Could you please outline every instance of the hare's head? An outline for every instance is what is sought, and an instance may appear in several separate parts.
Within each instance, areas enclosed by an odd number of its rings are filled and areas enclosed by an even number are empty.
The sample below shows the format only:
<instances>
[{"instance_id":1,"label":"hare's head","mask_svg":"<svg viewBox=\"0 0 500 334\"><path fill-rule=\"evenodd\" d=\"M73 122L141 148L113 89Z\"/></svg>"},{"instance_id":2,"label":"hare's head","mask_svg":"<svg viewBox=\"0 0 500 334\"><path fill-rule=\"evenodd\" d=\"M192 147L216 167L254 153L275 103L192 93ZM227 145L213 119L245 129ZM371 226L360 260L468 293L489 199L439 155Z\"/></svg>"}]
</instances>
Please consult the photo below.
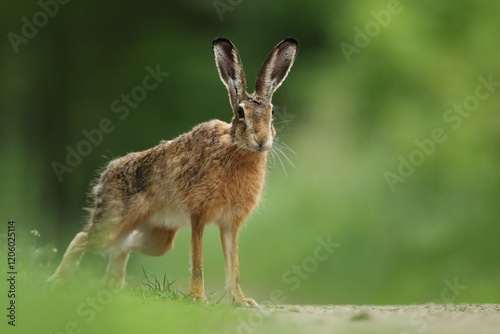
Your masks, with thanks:
<instances>
[{"instance_id":1,"label":"hare's head","mask_svg":"<svg viewBox=\"0 0 500 334\"><path fill-rule=\"evenodd\" d=\"M242 148L259 152L269 150L273 143L275 132L272 120L273 114L272 95L285 79L294 61L298 47L298 41L292 38L287 38L274 47L265 60L257 76L255 92L251 94L247 94L245 76L239 53L229 39L219 38L213 41L213 49L219 74L228 91L234 115L232 122L232 135L236 145Z\"/></svg>"}]
</instances>

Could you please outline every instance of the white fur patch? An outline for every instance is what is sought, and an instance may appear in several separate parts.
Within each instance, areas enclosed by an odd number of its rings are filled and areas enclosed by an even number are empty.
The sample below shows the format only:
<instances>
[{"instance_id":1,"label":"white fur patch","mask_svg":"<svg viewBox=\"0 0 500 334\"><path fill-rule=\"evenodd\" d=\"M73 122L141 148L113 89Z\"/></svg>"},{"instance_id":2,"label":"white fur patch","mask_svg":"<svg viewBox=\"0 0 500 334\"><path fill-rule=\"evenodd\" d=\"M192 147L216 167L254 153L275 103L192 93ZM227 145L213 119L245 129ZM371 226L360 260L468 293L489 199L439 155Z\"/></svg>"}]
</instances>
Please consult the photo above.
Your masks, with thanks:
<instances>
[{"instance_id":1,"label":"white fur patch","mask_svg":"<svg viewBox=\"0 0 500 334\"><path fill-rule=\"evenodd\" d=\"M182 228L189 228L191 222L189 213L187 208L181 208L177 207L175 208L168 208L158 212L153 215L148 219L148 223L153 226L164 227L175 229Z\"/></svg>"}]
</instances>

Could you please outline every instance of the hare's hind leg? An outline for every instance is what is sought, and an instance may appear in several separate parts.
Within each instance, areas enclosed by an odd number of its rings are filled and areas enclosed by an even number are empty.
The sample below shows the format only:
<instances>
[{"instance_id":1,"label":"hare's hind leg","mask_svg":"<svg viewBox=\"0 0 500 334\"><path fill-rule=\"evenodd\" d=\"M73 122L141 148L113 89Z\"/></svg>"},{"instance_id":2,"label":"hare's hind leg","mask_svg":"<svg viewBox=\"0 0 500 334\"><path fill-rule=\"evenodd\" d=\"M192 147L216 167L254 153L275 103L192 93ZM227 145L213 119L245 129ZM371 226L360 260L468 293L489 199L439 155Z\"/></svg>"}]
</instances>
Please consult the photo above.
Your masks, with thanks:
<instances>
[{"instance_id":1,"label":"hare's hind leg","mask_svg":"<svg viewBox=\"0 0 500 334\"><path fill-rule=\"evenodd\" d=\"M148 227L134 231L129 238L132 237L131 244L131 250L150 256L157 257L162 256L174 247L174 238L178 229L162 227Z\"/></svg>"},{"instance_id":2,"label":"hare's hind leg","mask_svg":"<svg viewBox=\"0 0 500 334\"><path fill-rule=\"evenodd\" d=\"M162 256L173 247L173 242L177 229L173 229L161 227L149 227L146 223L142 223L143 226L133 231L129 234L118 239L115 243L111 251L109 262L106 274L106 280L119 288L125 286L125 280L126 268L130 252L135 251L151 256Z\"/></svg>"},{"instance_id":3,"label":"hare's hind leg","mask_svg":"<svg viewBox=\"0 0 500 334\"><path fill-rule=\"evenodd\" d=\"M81 232L77 234L68 247L59 266L56 270L54 274L47 280L50 282L59 283L67 280L74 270L78 264L86 250L88 238L88 234L85 232Z\"/></svg>"},{"instance_id":4,"label":"hare's hind leg","mask_svg":"<svg viewBox=\"0 0 500 334\"><path fill-rule=\"evenodd\" d=\"M114 238L111 237L103 230L96 234L95 229L90 228L88 231L78 233L68 247L59 266L54 273L48 280L50 282L57 283L61 283L69 279L86 251L92 251L97 252L106 250L110 247Z\"/></svg>"},{"instance_id":5,"label":"hare's hind leg","mask_svg":"<svg viewBox=\"0 0 500 334\"><path fill-rule=\"evenodd\" d=\"M107 268L105 281L109 284L113 284L114 288L120 289L125 286L125 282L126 268L129 258L130 250L126 249L117 248L113 248L111 251Z\"/></svg>"},{"instance_id":6,"label":"hare's hind leg","mask_svg":"<svg viewBox=\"0 0 500 334\"><path fill-rule=\"evenodd\" d=\"M62 282L68 279L80 261L86 251L91 251L98 252L108 249L112 244L116 238L120 219L116 211L102 209L93 213L91 221L87 226L84 231L77 234L68 247L59 266L54 274L47 281L57 283Z\"/></svg>"}]
</instances>

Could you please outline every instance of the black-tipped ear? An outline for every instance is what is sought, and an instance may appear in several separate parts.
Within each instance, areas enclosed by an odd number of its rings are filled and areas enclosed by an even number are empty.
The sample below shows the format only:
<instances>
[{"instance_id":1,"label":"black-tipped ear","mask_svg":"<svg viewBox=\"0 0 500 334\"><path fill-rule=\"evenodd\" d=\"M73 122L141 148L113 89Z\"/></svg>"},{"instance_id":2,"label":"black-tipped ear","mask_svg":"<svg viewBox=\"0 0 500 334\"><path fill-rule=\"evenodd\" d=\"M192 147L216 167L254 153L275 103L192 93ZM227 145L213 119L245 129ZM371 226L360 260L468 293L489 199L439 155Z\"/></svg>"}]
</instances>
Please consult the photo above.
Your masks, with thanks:
<instances>
[{"instance_id":1,"label":"black-tipped ear","mask_svg":"<svg viewBox=\"0 0 500 334\"><path fill-rule=\"evenodd\" d=\"M213 50L218 71L221 79L228 91L232 105L234 106L239 96L240 97L246 93L246 85L245 76L239 53L231 41L225 38L219 37L213 41Z\"/></svg>"},{"instance_id":2,"label":"black-tipped ear","mask_svg":"<svg viewBox=\"0 0 500 334\"><path fill-rule=\"evenodd\" d=\"M289 37L277 44L266 58L258 74L256 82L256 93L265 98L270 100L273 94L280 85L282 84L294 62L298 49L298 42L296 39Z\"/></svg>"}]
</instances>

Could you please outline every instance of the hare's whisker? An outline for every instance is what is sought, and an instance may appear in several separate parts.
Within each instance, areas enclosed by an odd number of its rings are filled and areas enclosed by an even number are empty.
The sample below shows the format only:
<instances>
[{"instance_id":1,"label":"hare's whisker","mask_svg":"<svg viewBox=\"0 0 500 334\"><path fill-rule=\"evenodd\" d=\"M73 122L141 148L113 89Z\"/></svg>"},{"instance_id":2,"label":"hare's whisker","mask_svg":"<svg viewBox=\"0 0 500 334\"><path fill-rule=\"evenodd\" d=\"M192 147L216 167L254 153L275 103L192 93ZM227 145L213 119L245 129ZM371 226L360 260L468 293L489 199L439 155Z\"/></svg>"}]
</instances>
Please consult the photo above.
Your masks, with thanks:
<instances>
[{"instance_id":1,"label":"hare's whisker","mask_svg":"<svg viewBox=\"0 0 500 334\"><path fill-rule=\"evenodd\" d=\"M290 146L283 142L279 142L279 143L282 147L286 149L295 155L297 155L297 154Z\"/></svg>"},{"instance_id":2,"label":"hare's whisker","mask_svg":"<svg viewBox=\"0 0 500 334\"><path fill-rule=\"evenodd\" d=\"M280 146L277 146L277 149L289 164L296 170L297 170L296 166L294 164L284 151Z\"/></svg>"},{"instance_id":3,"label":"hare's whisker","mask_svg":"<svg viewBox=\"0 0 500 334\"><path fill-rule=\"evenodd\" d=\"M276 144L273 148L274 154L278 160L284 172L286 177L288 177L288 174L284 164L279 154L280 151L279 150Z\"/></svg>"}]
</instances>

